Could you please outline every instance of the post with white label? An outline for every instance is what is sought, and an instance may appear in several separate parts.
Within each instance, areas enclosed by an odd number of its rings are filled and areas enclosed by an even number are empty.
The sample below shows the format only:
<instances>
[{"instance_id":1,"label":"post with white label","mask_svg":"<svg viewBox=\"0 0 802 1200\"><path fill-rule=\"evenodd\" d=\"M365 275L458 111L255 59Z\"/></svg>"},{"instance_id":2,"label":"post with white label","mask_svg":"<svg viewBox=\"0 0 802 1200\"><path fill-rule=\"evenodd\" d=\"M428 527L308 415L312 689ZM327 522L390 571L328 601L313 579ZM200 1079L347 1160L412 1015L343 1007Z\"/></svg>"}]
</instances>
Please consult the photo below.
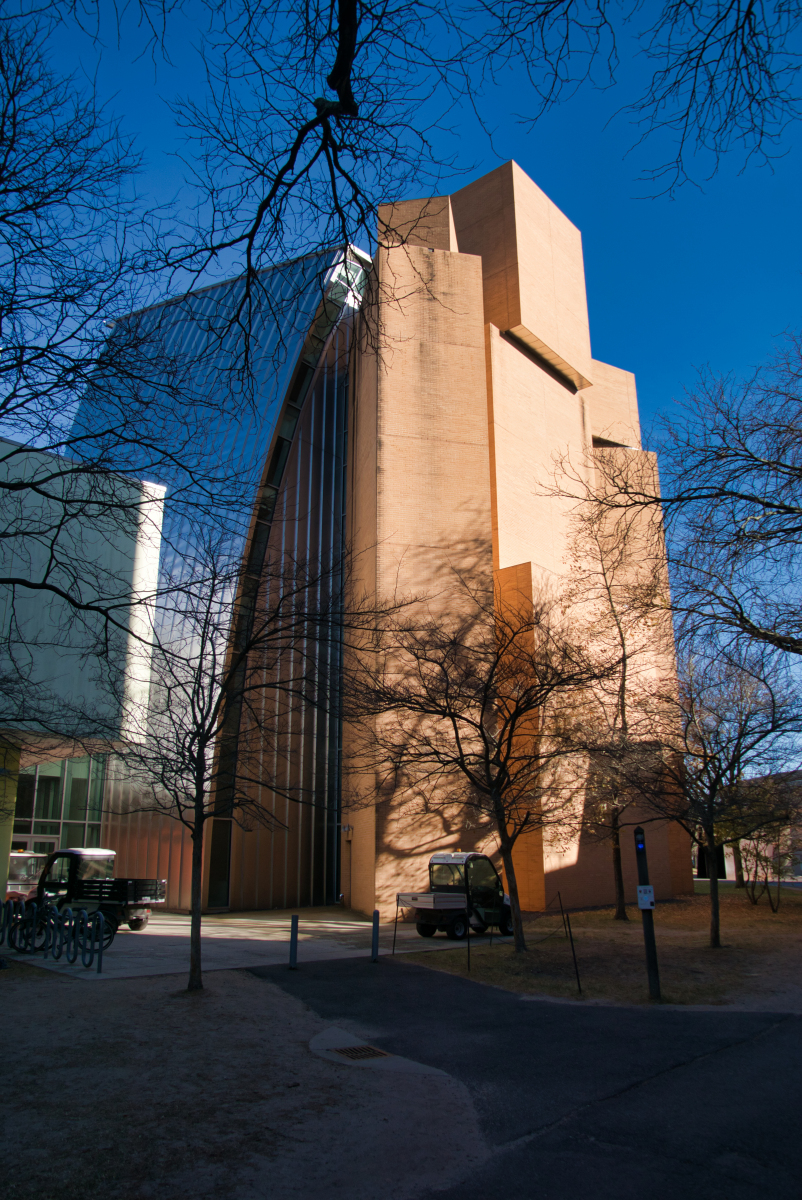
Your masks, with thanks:
<instances>
[{"instance_id":1,"label":"post with white label","mask_svg":"<svg viewBox=\"0 0 802 1200\"><path fill-rule=\"evenodd\" d=\"M650 885L644 831L639 825L634 832L638 879L638 904L642 917L650 999L661 1000L659 976L653 918L654 902L654 888Z\"/></svg>"}]
</instances>

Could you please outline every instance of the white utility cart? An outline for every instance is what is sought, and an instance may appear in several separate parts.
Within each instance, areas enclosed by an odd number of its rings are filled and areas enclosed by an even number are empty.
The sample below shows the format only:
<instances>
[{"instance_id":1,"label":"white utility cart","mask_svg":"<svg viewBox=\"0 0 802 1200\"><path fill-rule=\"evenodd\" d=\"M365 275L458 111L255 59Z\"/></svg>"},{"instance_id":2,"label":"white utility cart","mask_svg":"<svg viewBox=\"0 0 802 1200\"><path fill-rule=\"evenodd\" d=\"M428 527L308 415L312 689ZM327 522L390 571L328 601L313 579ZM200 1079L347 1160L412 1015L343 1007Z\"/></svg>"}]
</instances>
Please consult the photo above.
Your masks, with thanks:
<instances>
[{"instance_id":1,"label":"white utility cart","mask_svg":"<svg viewBox=\"0 0 802 1200\"><path fill-rule=\"evenodd\" d=\"M460 940L468 935L469 927L476 932L484 932L495 927L503 937L512 935L512 921L509 898L504 892L501 880L491 860L484 854L457 851L435 853L429 860L430 887L428 891L397 893L396 929L400 910L413 910L417 932L420 936L431 937L442 930L449 939Z\"/></svg>"}]
</instances>

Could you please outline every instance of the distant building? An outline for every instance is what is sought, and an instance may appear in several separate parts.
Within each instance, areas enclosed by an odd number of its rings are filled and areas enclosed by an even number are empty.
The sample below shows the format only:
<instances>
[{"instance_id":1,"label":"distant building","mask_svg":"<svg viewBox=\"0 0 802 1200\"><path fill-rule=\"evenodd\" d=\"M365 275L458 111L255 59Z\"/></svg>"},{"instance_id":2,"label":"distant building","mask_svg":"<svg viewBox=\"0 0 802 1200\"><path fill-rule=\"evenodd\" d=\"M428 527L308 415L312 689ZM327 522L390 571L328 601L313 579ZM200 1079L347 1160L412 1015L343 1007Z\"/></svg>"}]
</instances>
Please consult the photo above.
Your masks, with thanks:
<instances>
[{"instance_id":1,"label":"distant building","mask_svg":"<svg viewBox=\"0 0 802 1200\"><path fill-rule=\"evenodd\" d=\"M125 679L129 657L138 655L140 679L147 676L148 641L147 606L140 603L156 589L164 488L102 472L83 472L76 461L0 439L0 475L4 484L0 506L4 535L0 543L0 574L31 584L0 587L0 745L3 787L0 797L0 895L4 895L4 880L9 848L45 853L60 846L99 846L105 752L125 737L129 706L147 703L147 691L124 684L116 693L102 686L96 645L105 640L107 652L103 668ZM109 630L101 613L92 607L99 597L115 603L116 625ZM74 607L64 598L68 593L86 607ZM90 770L90 750L97 750Z\"/></svg>"}]
</instances>

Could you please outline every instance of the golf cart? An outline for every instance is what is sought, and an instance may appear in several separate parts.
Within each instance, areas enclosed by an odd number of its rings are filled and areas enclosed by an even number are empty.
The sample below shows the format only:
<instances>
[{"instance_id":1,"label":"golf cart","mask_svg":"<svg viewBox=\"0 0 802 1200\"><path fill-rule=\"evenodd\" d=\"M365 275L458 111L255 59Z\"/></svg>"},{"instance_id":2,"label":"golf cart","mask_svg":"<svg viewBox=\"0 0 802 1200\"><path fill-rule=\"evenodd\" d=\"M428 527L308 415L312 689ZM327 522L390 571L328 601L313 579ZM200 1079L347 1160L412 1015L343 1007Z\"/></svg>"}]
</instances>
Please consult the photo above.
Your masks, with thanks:
<instances>
[{"instance_id":1,"label":"golf cart","mask_svg":"<svg viewBox=\"0 0 802 1200\"><path fill-rule=\"evenodd\" d=\"M504 892L501 880L491 860L480 853L443 852L432 855L429 864L430 888L427 892L399 893L396 900L399 907L414 910L417 933L423 937L431 937L440 930L453 940L461 940L468 935L468 921L473 932L485 932L495 926L504 937L512 934L512 920L509 898Z\"/></svg>"},{"instance_id":2,"label":"golf cart","mask_svg":"<svg viewBox=\"0 0 802 1200\"><path fill-rule=\"evenodd\" d=\"M35 898L40 913L48 903L61 910L67 907L85 910L88 915L100 909L105 919L105 947L110 944L119 926L125 921L134 932L147 926L152 904L165 902L166 880L113 878L116 851L104 849L81 848L59 850L48 856L40 876Z\"/></svg>"}]
</instances>

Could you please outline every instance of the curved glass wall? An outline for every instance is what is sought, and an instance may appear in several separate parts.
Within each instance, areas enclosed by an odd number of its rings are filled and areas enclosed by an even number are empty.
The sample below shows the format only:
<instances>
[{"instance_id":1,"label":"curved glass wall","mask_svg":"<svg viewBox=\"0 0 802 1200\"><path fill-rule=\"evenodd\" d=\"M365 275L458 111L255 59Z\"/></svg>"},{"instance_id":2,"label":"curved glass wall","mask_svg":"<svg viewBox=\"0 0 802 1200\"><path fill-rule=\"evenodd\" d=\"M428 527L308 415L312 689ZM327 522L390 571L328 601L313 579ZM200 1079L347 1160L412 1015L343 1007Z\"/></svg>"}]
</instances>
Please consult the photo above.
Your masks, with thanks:
<instances>
[{"instance_id":1,"label":"curved glass wall","mask_svg":"<svg viewBox=\"0 0 802 1200\"><path fill-rule=\"evenodd\" d=\"M181 583L202 572L204 553L213 549L216 571L229 572L232 592L220 597L220 613L237 615L233 626L221 621L219 655L238 644L242 625L258 604L266 555L287 563L308 555L327 569L343 552L347 383L351 317L359 303L366 260L356 252L339 249L264 272L249 289L238 279L137 314L110 336L111 371L104 366L75 423L96 451L115 412L131 431L131 443L108 436L116 468L166 487L159 565L160 594L155 607L155 632L162 645L180 643L189 624L181 607L194 599ZM287 825L285 832L234 829L219 798L209 833L209 906L252 908L337 901L337 829L339 801L339 723L294 701L277 716L282 732L269 738L286 760L285 798L290 791L299 801L277 806L269 795L273 768L266 771L264 785L248 776L248 784L265 793L258 802ZM126 815L132 801L126 779L113 765L108 775L105 841L119 851L119 871L168 877L168 904L187 907L188 838L174 822L143 813ZM224 795L223 772L237 776L240 715L230 700L225 711L232 727L222 731L230 760L219 750L216 796ZM323 647L315 670L330 677L337 648ZM294 518L287 508L292 495L300 507Z\"/></svg>"},{"instance_id":2,"label":"curved glass wall","mask_svg":"<svg viewBox=\"0 0 802 1200\"><path fill-rule=\"evenodd\" d=\"M72 435L90 455L108 459L112 470L166 486L159 572L163 579L178 580L206 537L217 538L216 551L238 565L245 549L256 492L262 478L283 403L303 352L314 368L327 337L344 307L358 305L364 267L354 252L338 249L302 258L260 273L249 281L235 279L147 309L116 325L110 337L108 355L76 416ZM294 429L279 431L279 455L273 466L272 487L278 485Z\"/></svg>"}]
</instances>

